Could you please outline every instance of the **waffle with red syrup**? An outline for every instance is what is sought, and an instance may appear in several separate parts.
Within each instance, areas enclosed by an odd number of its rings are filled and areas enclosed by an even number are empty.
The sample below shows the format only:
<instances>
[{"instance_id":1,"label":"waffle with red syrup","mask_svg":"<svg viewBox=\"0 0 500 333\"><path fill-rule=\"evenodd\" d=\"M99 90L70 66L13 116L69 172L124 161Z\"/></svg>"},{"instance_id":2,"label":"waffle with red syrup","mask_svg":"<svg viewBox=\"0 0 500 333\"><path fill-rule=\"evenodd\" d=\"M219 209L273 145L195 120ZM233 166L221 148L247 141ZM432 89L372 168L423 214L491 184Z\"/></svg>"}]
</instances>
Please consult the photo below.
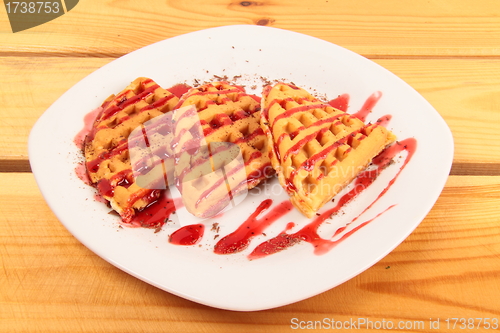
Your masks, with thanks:
<instances>
[{"instance_id":1,"label":"waffle with red syrup","mask_svg":"<svg viewBox=\"0 0 500 333\"><path fill-rule=\"evenodd\" d=\"M110 205L121 217L124 223L131 224L136 213L158 199L161 191L157 189L145 188L138 185L133 174L130 158L128 137L132 131L151 119L172 110L178 104L179 98L170 92L162 88L149 78L140 77L135 80L121 92L117 95L113 95L105 100L90 132L85 139L84 148L87 172L91 181L97 189L100 195L108 201Z\"/></svg>"},{"instance_id":2,"label":"waffle with red syrup","mask_svg":"<svg viewBox=\"0 0 500 333\"><path fill-rule=\"evenodd\" d=\"M291 84L280 83L263 88L261 123L270 143L272 164L277 173L280 183L290 197L291 202L307 217L312 217L325 203L329 201L346 186L389 144L395 140L395 136L384 127L377 124L368 124L315 98L308 91Z\"/></svg>"},{"instance_id":3,"label":"waffle with red syrup","mask_svg":"<svg viewBox=\"0 0 500 333\"><path fill-rule=\"evenodd\" d=\"M177 109L193 105L196 109L199 128L194 130L186 130L185 125L181 127L184 142L200 142L199 145L207 147L190 154L182 154L177 160L176 171L178 187L181 191L184 204L188 211L199 217L211 217L227 206L234 196L245 190L253 188L263 180L275 174L269 159L267 139L260 125L260 98L256 96L247 94L242 87L231 85L225 82L213 82L192 89L182 96ZM205 171L200 173L201 161L205 161ZM232 159L239 155L241 159ZM230 143L225 145L220 143Z\"/></svg>"}]
</instances>

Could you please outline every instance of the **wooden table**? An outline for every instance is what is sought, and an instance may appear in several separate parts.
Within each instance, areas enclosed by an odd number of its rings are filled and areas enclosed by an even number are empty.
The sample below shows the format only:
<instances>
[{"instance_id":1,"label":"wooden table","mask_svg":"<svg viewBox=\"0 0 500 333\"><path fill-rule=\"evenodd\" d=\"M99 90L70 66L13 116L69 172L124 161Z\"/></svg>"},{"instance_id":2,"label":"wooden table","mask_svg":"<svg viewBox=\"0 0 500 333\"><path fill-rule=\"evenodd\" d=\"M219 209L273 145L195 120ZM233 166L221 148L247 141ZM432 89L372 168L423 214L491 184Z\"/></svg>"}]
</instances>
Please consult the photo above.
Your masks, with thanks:
<instances>
[{"instance_id":1,"label":"wooden table","mask_svg":"<svg viewBox=\"0 0 500 333\"><path fill-rule=\"evenodd\" d=\"M0 332L290 332L324 320L349 321L364 318L379 326L390 321L396 325L401 322L415 332L464 332L461 317L478 332L487 332L500 325L500 7L495 0L455 1L392 0L382 1L293 0L257 1L176 1L82 0L73 10L55 20L22 32L12 33L4 7L0 9L0 202ZM146 45L178 35L211 27L233 24L253 24L274 26L321 38L361 54L393 72L411 85L433 105L451 128L455 141L455 157L449 180L434 208L413 233L391 253L364 273L329 291L298 303L266 311L243 313L214 309L179 298L149 285L110 265L79 243L57 220L44 201L31 174L27 154L27 137L37 118L64 92L88 74L119 57ZM370 327L359 331L392 331Z\"/></svg>"}]
</instances>

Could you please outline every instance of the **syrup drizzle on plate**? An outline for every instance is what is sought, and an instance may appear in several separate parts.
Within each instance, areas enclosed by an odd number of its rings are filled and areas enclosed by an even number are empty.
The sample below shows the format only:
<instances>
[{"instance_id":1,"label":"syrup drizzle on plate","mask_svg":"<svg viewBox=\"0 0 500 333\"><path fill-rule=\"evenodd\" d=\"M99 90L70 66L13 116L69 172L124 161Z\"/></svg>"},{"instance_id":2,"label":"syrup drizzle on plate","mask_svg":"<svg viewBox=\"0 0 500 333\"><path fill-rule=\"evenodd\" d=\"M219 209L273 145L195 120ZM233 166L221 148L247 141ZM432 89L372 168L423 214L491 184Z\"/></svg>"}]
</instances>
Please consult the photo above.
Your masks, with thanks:
<instances>
[{"instance_id":1,"label":"syrup drizzle on plate","mask_svg":"<svg viewBox=\"0 0 500 333\"><path fill-rule=\"evenodd\" d=\"M382 93L380 92L376 92L369 96L368 98L365 102L360 110L352 115L353 116L359 119L364 122L369 114L380 99L382 97Z\"/></svg>"},{"instance_id":2,"label":"syrup drizzle on plate","mask_svg":"<svg viewBox=\"0 0 500 333\"><path fill-rule=\"evenodd\" d=\"M413 138L408 138L389 147L373 160L373 164L377 167L375 169L364 171L355 180L353 189L341 197L338 201L337 205L321 214L308 224L295 233L289 234L284 231L277 236L258 245L248 256L249 259L258 259L279 252L300 242L304 241L312 244L315 248L314 253L319 255L327 252L356 231L374 220L388 210L394 207L394 205L390 206L370 220L365 221L349 231L336 240L329 239L325 239L319 236L318 229L322 223L338 212L342 207L353 199L370 186L378 176L391 162L397 154L405 150L407 154L402 166L396 175L390 180L388 185L383 190L368 207L363 210L358 216L351 221L348 225L355 221L369 209L377 201L385 194L396 180L413 155L416 149L416 140ZM336 236L346 230L347 226L338 229L333 236Z\"/></svg>"},{"instance_id":3,"label":"syrup drizzle on plate","mask_svg":"<svg viewBox=\"0 0 500 333\"><path fill-rule=\"evenodd\" d=\"M262 201L255 211L250 215L248 219L244 222L233 232L218 241L214 248L214 252L217 254L230 254L240 252L248 247L252 238L262 234L266 228L281 217L285 215L293 209L291 202L287 200L282 202L269 211L267 214L260 218L257 217L264 211L270 208L273 202L271 199L267 199Z\"/></svg>"},{"instance_id":4,"label":"syrup drizzle on plate","mask_svg":"<svg viewBox=\"0 0 500 333\"><path fill-rule=\"evenodd\" d=\"M277 235L257 245L246 257L250 260L259 259L281 251L301 242L306 242L313 245L315 254L320 255L326 253L360 229L376 219L396 205L391 205L370 219L364 221L349 229L350 225L358 219L384 195L394 183L402 171L411 159L417 147L417 142L413 137L397 142L387 148L371 161L374 168L364 171L355 179L353 188L338 199L337 204L324 212L296 232L289 232L297 223L289 222L284 230ZM253 213L233 232L220 239L214 247L214 254L232 254L241 252L248 248L253 238L259 235L263 235L266 228L292 210L293 206L288 200L281 202L272 208L272 199L263 200ZM371 185L383 170L390 165L396 156L403 151L407 152L405 159L397 173L377 197L358 215L346 225L337 229L330 239L322 238L317 231L321 225L337 213L343 207ZM133 221L126 226L154 228L158 231L176 209L182 207L182 202L180 198L170 199L164 190L159 197L135 216ZM198 244L204 235L205 226L202 222L182 227L173 232L168 239L169 243L176 245L187 246ZM78 148L82 148L85 137L92 129L92 124L102 109L101 107L88 114L84 120L84 127L75 137L74 141ZM381 97L382 93L377 92L369 96L359 111L351 115L364 121ZM349 94L342 94L327 104L347 113L350 98ZM171 92L180 97L190 86L178 85L171 88ZM76 167L77 174L85 183L89 182L82 164ZM391 119L391 115L385 115L377 120L377 125L386 126ZM263 217L258 216L270 209Z\"/></svg>"},{"instance_id":5,"label":"syrup drizzle on plate","mask_svg":"<svg viewBox=\"0 0 500 333\"><path fill-rule=\"evenodd\" d=\"M204 234L205 226L204 224L195 224L193 225L189 225L178 229L170 235L169 240L170 243L176 245L182 245L186 246L193 245L197 244L202 238Z\"/></svg>"},{"instance_id":6,"label":"syrup drizzle on plate","mask_svg":"<svg viewBox=\"0 0 500 333\"><path fill-rule=\"evenodd\" d=\"M84 120L84 125L80 132L75 136L74 141L75 144L78 148L83 150L83 146L85 141L86 136L90 133L93 127L94 122L97 117L101 112L103 110L102 106L97 108L85 115Z\"/></svg>"}]
</instances>

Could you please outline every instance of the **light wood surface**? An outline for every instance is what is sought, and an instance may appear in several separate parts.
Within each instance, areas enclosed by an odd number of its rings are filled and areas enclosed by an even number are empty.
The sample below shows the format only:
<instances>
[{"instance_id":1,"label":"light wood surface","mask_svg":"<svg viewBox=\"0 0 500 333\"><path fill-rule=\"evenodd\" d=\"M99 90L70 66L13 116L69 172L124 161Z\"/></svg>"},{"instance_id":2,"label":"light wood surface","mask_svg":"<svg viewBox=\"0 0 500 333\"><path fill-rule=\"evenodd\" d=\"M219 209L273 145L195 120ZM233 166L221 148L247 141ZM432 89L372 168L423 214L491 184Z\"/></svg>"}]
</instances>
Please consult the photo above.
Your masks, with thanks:
<instances>
[{"instance_id":1,"label":"light wood surface","mask_svg":"<svg viewBox=\"0 0 500 333\"><path fill-rule=\"evenodd\" d=\"M337 322L366 318L370 320L414 323L412 332L465 332L458 323L453 330L443 321L447 318L497 318L500 327L500 9L497 1L338 1L334 0L220 1L173 1L82 0L72 11L50 22L22 32L12 33L4 6L0 8L0 183L0 332L294 332L293 320L311 322L334 318ZM30 172L27 150L27 139L31 128L40 115L63 93L88 74L119 57L148 44L196 30L231 24L251 24L268 25L303 33L332 42L368 57L405 80L432 104L451 128L455 142L454 163L446 186L434 207L416 230L398 247L374 266L346 283L310 299L272 310L244 313L214 309L188 301L155 288L121 271L100 258L82 245L64 228L47 206ZM431 329L430 319L440 318L440 329ZM380 329L357 329L356 331L395 331ZM490 332L483 326L475 332Z\"/></svg>"},{"instance_id":2,"label":"light wood surface","mask_svg":"<svg viewBox=\"0 0 500 333\"><path fill-rule=\"evenodd\" d=\"M425 97L444 118L452 130L455 142L455 162L457 167L463 168L472 167L477 163L483 163L483 173L500 174L500 113L496 110L500 105L500 59L436 59L373 59L378 63L403 79ZM70 87L95 70L113 60L109 58L37 57L0 57L0 77L12 78L0 96L2 107L0 111L0 159L19 159L27 165L27 139L30 129L41 114L60 96ZM475 127L482 129L474 132Z\"/></svg>"}]
</instances>

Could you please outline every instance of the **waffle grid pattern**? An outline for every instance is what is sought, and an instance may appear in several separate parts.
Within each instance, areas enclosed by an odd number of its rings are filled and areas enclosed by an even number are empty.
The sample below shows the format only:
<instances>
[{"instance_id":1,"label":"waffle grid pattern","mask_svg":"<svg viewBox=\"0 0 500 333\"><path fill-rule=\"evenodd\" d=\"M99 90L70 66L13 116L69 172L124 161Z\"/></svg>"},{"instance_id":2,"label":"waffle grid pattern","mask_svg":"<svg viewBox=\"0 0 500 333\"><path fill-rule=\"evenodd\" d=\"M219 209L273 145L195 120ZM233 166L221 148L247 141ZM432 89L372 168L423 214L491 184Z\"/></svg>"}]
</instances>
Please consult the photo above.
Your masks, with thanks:
<instances>
[{"instance_id":1,"label":"waffle grid pattern","mask_svg":"<svg viewBox=\"0 0 500 333\"><path fill-rule=\"evenodd\" d=\"M277 171L281 183L291 197L293 202L306 216L311 217L316 211L356 177L368 164L393 138L389 131L376 124L365 124L360 120L316 99L306 91L295 86L282 83L265 89L262 122L270 140L274 142L272 162Z\"/></svg>"},{"instance_id":2,"label":"waffle grid pattern","mask_svg":"<svg viewBox=\"0 0 500 333\"><path fill-rule=\"evenodd\" d=\"M140 209L146 206L159 195L157 191L141 188L133 180L128 145L128 137L133 130L145 122L164 113L172 110L178 102L178 98L173 94L157 85L153 80L141 77L136 79L119 94L110 96L102 105L102 110L96 118L92 131L87 135L84 146L87 171L92 183L96 185L100 195L109 201L110 205L120 214L124 222L128 223L134 214L134 209Z\"/></svg>"},{"instance_id":3,"label":"waffle grid pattern","mask_svg":"<svg viewBox=\"0 0 500 333\"><path fill-rule=\"evenodd\" d=\"M243 88L231 85L225 82L215 82L194 88L182 97L178 107L184 107L190 105L195 105L197 109L204 136L207 143L214 142L230 142L238 145L241 150L248 178L248 189L252 188L266 178L273 174L268 155L267 139L260 125L260 99L255 96L246 94Z\"/></svg>"}]
</instances>

